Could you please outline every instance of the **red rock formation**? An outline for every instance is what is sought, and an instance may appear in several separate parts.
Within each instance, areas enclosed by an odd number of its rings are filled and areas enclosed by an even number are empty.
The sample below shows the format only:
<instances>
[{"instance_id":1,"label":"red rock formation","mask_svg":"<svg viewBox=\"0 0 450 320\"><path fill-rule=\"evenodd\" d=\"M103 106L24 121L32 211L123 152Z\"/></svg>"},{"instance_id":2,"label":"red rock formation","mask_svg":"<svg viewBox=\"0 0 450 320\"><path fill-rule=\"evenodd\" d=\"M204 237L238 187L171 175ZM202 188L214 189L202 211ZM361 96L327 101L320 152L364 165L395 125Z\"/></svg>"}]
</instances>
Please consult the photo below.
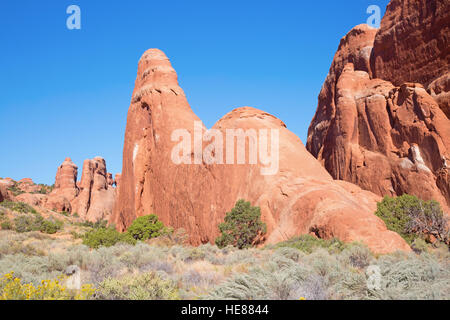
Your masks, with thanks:
<instances>
[{"instance_id":1,"label":"red rock formation","mask_svg":"<svg viewBox=\"0 0 450 320\"><path fill-rule=\"evenodd\" d=\"M112 173L107 173L107 182L108 186L112 186L116 183L115 182L113 178Z\"/></svg>"},{"instance_id":2,"label":"red rock formation","mask_svg":"<svg viewBox=\"0 0 450 320\"><path fill-rule=\"evenodd\" d=\"M446 0L391 0L386 9L386 13L381 22L380 28L375 37L371 62L373 77L388 80L398 87L405 82L417 82L426 87L436 78L449 72L450 52L449 48L450 28L450 2Z\"/></svg>"},{"instance_id":3,"label":"red rock formation","mask_svg":"<svg viewBox=\"0 0 450 320\"><path fill-rule=\"evenodd\" d=\"M37 192L40 190L40 186L35 184L32 179L28 178L25 178L18 181L17 182L17 187L22 191L26 193L32 193Z\"/></svg>"},{"instance_id":4,"label":"red rock formation","mask_svg":"<svg viewBox=\"0 0 450 320\"><path fill-rule=\"evenodd\" d=\"M77 213L82 218L94 222L103 219L109 219L110 214L111 214L115 196L115 190L111 185L112 175L107 173L105 160L99 156L91 160L89 159L84 161L82 175L79 185L80 190L79 194L71 203L73 213Z\"/></svg>"},{"instance_id":5,"label":"red rock formation","mask_svg":"<svg viewBox=\"0 0 450 320\"><path fill-rule=\"evenodd\" d=\"M116 174L114 179L114 183L117 189L118 187L119 189L121 178L121 174Z\"/></svg>"},{"instance_id":6,"label":"red rock formation","mask_svg":"<svg viewBox=\"0 0 450 320\"><path fill-rule=\"evenodd\" d=\"M408 46L400 35L407 36L401 27L414 26L419 22L414 14L430 14L429 10L414 13L417 7L407 7L413 3L423 5L423 1L392 1L389 5L380 30L375 34L372 29L366 26L357 26L342 40L319 96L318 108L308 131L307 149L321 162L334 178L356 183L364 189L383 195L400 195L404 193L416 195L424 199L436 199L444 205L450 204L448 177L448 168L444 163L444 159L450 159L450 122L434 99L427 93L422 85L417 83L404 83L397 87L387 81L375 78L369 78L371 74L384 77L399 82L412 77L428 83L433 73L442 71L441 62L435 63L424 58L417 51L405 51ZM360 56L368 57L367 50L375 38L375 42L372 56L372 70L354 58ZM447 100L443 89L445 81L441 79L433 84L435 99ZM432 72L419 71L418 65L427 64ZM412 32L410 27L409 32L410 36L416 36L422 31ZM433 45L425 43L424 48ZM421 19L425 24L429 19Z\"/></svg>"},{"instance_id":7,"label":"red rock formation","mask_svg":"<svg viewBox=\"0 0 450 320\"><path fill-rule=\"evenodd\" d=\"M8 199L8 193L6 185L2 184L0 184L0 202L2 202Z\"/></svg>"},{"instance_id":8,"label":"red rock formation","mask_svg":"<svg viewBox=\"0 0 450 320\"><path fill-rule=\"evenodd\" d=\"M185 96L177 81L177 76L168 59L161 50L151 49L144 54L139 63L137 79L128 115L124 149L123 169L116 203L111 221L121 230L126 229L136 217L153 213L157 214L165 224L178 228L184 228L190 236L191 244L212 242L218 234L218 225L239 198L244 198L261 207L262 218L268 225L267 242L272 243L297 235L311 232L323 238L338 237L345 241L363 240L376 252L389 252L397 249L410 250L398 234L388 231L382 221L373 214L379 197L358 187L342 181L334 181L322 166L307 151L298 137L288 130L280 120L264 112L248 107L234 110L218 121L209 134L225 134L227 129L271 129L279 134L279 170L273 175L262 175L263 164L222 164L212 163L206 158L197 157L195 152L187 154L185 159L193 164L175 164L171 156L175 146L179 144L175 130L182 128L192 146L204 148L210 143L195 141L194 124L198 120L200 134L205 134L205 128L189 106ZM209 155L219 158L220 147ZM246 143L246 155L249 156L250 145ZM270 137L269 141L276 142L276 135Z\"/></svg>"},{"instance_id":9,"label":"red rock formation","mask_svg":"<svg viewBox=\"0 0 450 320\"><path fill-rule=\"evenodd\" d=\"M8 190L9 188L14 186L15 184L15 182L10 178L6 178L4 179L0 179L0 202L2 202L6 200L12 200L14 197L12 193Z\"/></svg>"},{"instance_id":10,"label":"red rock formation","mask_svg":"<svg viewBox=\"0 0 450 320\"><path fill-rule=\"evenodd\" d=\"M381 27L375 38L371 63L373 76L392 82L395 86L399 86L405 82L421 83L435 99L448 118L450 118L450 110L449 106L450 96L450 86L449 82L450 72L449 68L450 54L449 44L450 32L450 1L436 0L393 0L387 6L386 13L381 22Z\"/></svg>"},{"instance_id":11,"label":"red rock formation","mask_svg":"<svg viewBox=\"0 0 450 320\"><path fill-rule=\"evenodd\" d=\"M44 194L25 193L18 195L15 199L16 201L23 202L32 206L44 206L48 200L48 196Z\"/></svg>"},{"instance_id":12,"label":"red rock formation","mask_svg":"<svg viewBox=\"0 0 450 320\"><path fill-rule=\"evenodd\" d=\"M58 168L55 180L55 185L53 191L49 194L47 202L44 206L49 209L61 212L72 212L72 207L70 203L78 194L79 190L76 184L78 169L78 167L74 164L70 158L66 158L62 165Z\"/></svg>"},{"instance_id":13,"label":"red rock formation","mask_svg":"<svg viewBox=\"0 0 450 320\"><path fill-rule=\"evenodd\" d=\"M428 91L433 98L434 98L448 118L450 119L450 73L448 73L434 80L428 87Z\"/></svg>"}]
</instances>

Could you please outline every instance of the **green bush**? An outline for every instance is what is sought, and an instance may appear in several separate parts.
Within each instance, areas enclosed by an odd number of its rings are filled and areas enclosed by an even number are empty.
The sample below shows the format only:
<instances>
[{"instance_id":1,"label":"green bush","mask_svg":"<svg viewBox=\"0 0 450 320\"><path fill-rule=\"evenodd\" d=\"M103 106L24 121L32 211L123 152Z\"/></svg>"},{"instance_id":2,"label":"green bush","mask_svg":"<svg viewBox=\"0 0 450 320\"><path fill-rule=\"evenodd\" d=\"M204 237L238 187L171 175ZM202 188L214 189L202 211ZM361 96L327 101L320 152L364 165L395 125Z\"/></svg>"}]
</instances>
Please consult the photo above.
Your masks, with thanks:
<instances>
[{"instance_id":1,"label":"green bush","mask_svg":"<svg viewBox=\"0 0 450 320\"><path fill-rule=\"evenodd\" d=\"M428 252L428 247L427 243L423 239L417 238L412 242L411 247L415 253L420 253L424 252L424 253Z\"/></svg>"},{"instance_id":2,"label":"green bush","mask_svg":"<svg viewBox=\"0 0 450 320\"><path fill-rule=\"evenodd\" d=\"M4 221L0 224L1 229L4 230L11 230L13 228L12 223L8 220Z\"/></svg>"},{"instance_id":3,"label":"green bush","mask_svg":"<svg viewBox=\"0 0 450 320\"><path fill-rule=\"evenodd\" d=\"M43 233L51 234L55 233L62 228L63 224L61 221L52 222L54 221L44 219L39 213L35 215L23 215L17 216L14 220L15 231L21 233L29 232L34 231L39 231Z\"/></svg>"},{"instance_id":4,"label":"green bush","mask_svg":"<svg viewBox=\"0 0 450 320\"><path fill-rule=\"evenodd\" d=\"M86 221L81 222L76 224L83 227L88 227L96 229L100 229L105 228L107 227L108 221L104 220L97 220L96 222ZM76 213L74 213L74 217L75 215L78 217L80 216Z\"/></svg>"},{"instance_id":5,"label":"green bush","mask_svg":"<svg viewBox=\"0 0 450 320\"><path fill-rule=\"evenodd\" d=\"M146 240L160 236L164 234L171 233L170 229L165 227L163 223L159 221L157 216L152 214L152 215L143 216L135 219L131 225L127 230L127 232L130 236L136 240Z\"/></svg>"},{"instance_id":6,"label":"green bush","mask_svg":"<svg viewBox=\"0 0 450 320\"><path fill-rule=\"evenodd\" d=\"M95 248L96 249L102 246L107 247L113 246L117 243L122 242L134 244L135 240L126 233L122 234L112 227L106 228L100 228L92 230L83 235L82 240L83 238L83 243L91 248Z\"/></svg>"},{"instance_id":7,"label":"green bush","mask_svg":"<svg viewBox=\"0 0 450 320\"><path fill-rule=\"evenodd\" d=\"M39 230L40 226L40 225L39 221L36 221L36 218L32 216L28 215L21 215L16 217L15 217L13 221L14 221L15 231L21 233L35 231Z\"/></svg>"},{"instance_id":8,"label":"green bush","mask_svg":"<svg viewBox=\"0 0 450 320\"><path fill-rule=\"evenodd\" d=\"M387 197L377 204L377 211L374 213L383 220L389 230L397 232L410 244L417 238L423 237L427 235L434 235L439 241L448 242L448 226L442 211L438 202L434 201L424 201L414 196L406 194L395 198Z\"/></svg>"},{"instance_id":9,"label":"green bush","mask_svg":"<svg viewBox=\"0 0 450 320\"><path fill-rule=\"evenodd\" d=\"M328 240L318 238L308 234L302 235L280 243L276 244L274 247L278 248L283 247L288 247L297 249L306 253L311 253L314 249L319 248L324 248L331 252L340 252L344 250L348 245L336 238Z\"/></svg>"},{"instance_id":10,"label":"green bush","mask_svg":"<svg viewBox=\"0 0 450 320\"><path fill-rule=\"evenodd\" d=\"M219 228L221 235L217 238L215 242L218 247L223 248L229 245L237 247L240 249L252 247L258 242L260 236L266 233L266 224L261 221L260 216L261 218L260 208L251 206L250 202L240 199L242 200L237 201L235 207L229 212L226 215L224 223L219 224Z\"/></svg>"},{"instance_id":11,"label":"green bush","mask_svg":"<svg viewBox=\"0 0 450 320\"><path fill-rule=\"evenodd\" d=\"M40 225L39 231L48 234L54 234L62 228L63 224L61 221L57 221L55 222L48 220L43 220Z\"/></svg>"},{"instance_id":12,"label":"green bush","mask_svg":"<svg viewBox=\"0 0 450 320\"><path fill-rule=\"evenodd\" d=\"M1 206L3 206L3 207L16 212L23 213L31 213L36 214L37 212L34 208L27 204L22 202L14 202L7 200L6 200L1 203Z\"/></svg>"}]
</instances>

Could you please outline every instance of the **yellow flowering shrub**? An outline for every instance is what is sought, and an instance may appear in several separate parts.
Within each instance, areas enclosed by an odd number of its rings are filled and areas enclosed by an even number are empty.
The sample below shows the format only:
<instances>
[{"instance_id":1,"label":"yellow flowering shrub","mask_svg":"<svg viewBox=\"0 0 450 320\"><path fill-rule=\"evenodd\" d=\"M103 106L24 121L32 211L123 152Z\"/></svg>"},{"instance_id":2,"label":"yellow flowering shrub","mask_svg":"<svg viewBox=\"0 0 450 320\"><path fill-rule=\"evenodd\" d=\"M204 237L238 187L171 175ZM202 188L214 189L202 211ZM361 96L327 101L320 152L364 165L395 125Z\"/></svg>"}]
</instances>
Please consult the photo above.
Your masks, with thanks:
<instances>
[{"instance_id":1,"label":"yellow flowering shrub","mask_svg":"<svg viewBox=\"0 0 450 320\"><path fill-rule=\"evenodd\" d=\"M65 277L60 277L54 280L44 280L36 287L32 284L22 284L21 279L14 277L14 273L12 272L0 277L0 300L80 300L86 300L92 297L96 290L90 285L83 285L80 291L75 292L66 288L66 287L61 284Z\"/></svg>"}]
</instances>

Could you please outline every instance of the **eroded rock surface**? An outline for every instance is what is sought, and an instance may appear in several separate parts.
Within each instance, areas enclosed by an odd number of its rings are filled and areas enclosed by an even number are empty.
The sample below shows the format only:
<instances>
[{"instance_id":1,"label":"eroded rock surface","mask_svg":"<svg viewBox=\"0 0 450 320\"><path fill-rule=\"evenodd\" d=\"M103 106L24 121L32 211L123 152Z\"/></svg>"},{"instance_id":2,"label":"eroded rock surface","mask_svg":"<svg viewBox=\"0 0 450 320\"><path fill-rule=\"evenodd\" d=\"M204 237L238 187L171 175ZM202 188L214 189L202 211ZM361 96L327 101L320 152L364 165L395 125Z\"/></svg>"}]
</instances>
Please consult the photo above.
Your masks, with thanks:
<instances>
[{"instance_id":1,"label":"eroded rock surface","mask_svg":"<svg viewBox=\"0 0 450 320\"><path fill-rule=\"evenodd\" d=\"M211 242L218 236L218 225L237 200L243 198L261 207L262 219L268 224L267 242L272 243L305 233L313 233L323 238L338 237L345 241L363 241L376 252L390 252L398 249L409 250L408 246L398 234L387 230L383 222L373 214L378 196L346 182L334 180L321 165L306 149L298 137L288 130L282 121L262 111L247 107L234 110L217 122L212 129L206 133L206 129L191 109L182 90L178 85L177 76L168 59L162 51L150 48L141 58L131 104L128 113L123 159L123 169L118 188L118 195L111 222L115 223L119 230L125 230L135 218L153 213L158 215L165 224L177 228L184 228L188 233L192 244ZM199 130L201 135L214 136L225 135L226 129L248 129L278 132L279 144L278 170L272 175L261 174L268 166L259 162L255 164L219 164L221 147L210 149L210 158L198 156L196 152L184 154L191 164L184 163L174 164L172 151L179 144L180 132L176 129L185 129L181 135L187 135L191 145L206 149L210 142L196 141L194 131ZM245 153L248 158L249 154L251 137L245 146ZM268 137L268 141L276 141L276 135Z\"/></svg>"},{"instance_id":2,"label":"eroded rock surface","mask_svg":"<svg viewBox=\"0 0 450 320\"><path fill-rule=\"evenodd\" d=\"M448 76L444 61L432 57L449 54L438 43L448 38L448 26L443 25L440 16L449 12L442 12L442 5L432 1L425 5L423 1L402 1L392 0L378 32L364 25L357 26L342 39L329 72L319 96L318 108L308 131L307 149L321 162L333 178L352 182L379 195L391 195L412 194L426 200L435 199L445 206L450 204L447 162L450 156L450 121L444 112L448 103ZM428 37L431 28L435 31L437 39ZM411 45L419 41L418 49L411 50ZM358 57L371 57L362 63ZM436 21L429 17L436 12ZM429 91L424 90L429 84Z\"/></svg>"},{"instance_id":3,"label":"eroded rock surface","mask_svg":"<svg viewBox=\"0 0 450 320\"><path fill-rule=\"evenodd\" d=\"M82 174L80 182L78 186L80 191L78 195L71 203L73 213L77 213L82 218L94 222L98 220L107 220L111 214L115 198L115 190L112 185L112 175L107 173L105 160L100 157L95 157L97 158L84 160Z\"/></svg>"}]
</instances>

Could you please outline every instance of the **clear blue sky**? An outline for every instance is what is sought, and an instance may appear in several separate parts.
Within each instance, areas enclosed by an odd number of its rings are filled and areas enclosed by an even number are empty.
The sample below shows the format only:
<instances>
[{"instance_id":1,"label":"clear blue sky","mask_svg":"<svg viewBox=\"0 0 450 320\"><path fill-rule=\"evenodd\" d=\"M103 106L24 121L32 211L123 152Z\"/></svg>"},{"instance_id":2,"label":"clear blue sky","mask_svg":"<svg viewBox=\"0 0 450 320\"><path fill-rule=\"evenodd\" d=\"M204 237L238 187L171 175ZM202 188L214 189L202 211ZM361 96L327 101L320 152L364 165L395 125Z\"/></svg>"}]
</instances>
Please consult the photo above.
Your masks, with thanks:
<instances>
[{"instance_id":1,"label":"clear blue sky","mask_svg":"<svg viewBox=\"0 0 450 320\"><path fill-rule=\"evenodd\" d=\"M11 177L17 180L28 176L38 183L53 184L57 166L68 156L79 166L79 178L83 160L99 155L106 159L109 172L116 173L122 170L122 152L127 111L136 75L138 59L147 48L159 48L167 54L178 74L180 83L194 112L210 127L226 113L236 107L248 105L264 110L277 116L305 142L308 127L316 109L318 95L340 40L353 26L367 22L366 8L371 4L380 5L383 14L389 0L319 1L250 1L242 0L212 1L174 1L131 0L125 1L65 0L2 0L0 6L0 138L0 177ZM67 30L66 25L66 7L76 3L81 9L82 30Z\"/></svg>"}]
</instances>

